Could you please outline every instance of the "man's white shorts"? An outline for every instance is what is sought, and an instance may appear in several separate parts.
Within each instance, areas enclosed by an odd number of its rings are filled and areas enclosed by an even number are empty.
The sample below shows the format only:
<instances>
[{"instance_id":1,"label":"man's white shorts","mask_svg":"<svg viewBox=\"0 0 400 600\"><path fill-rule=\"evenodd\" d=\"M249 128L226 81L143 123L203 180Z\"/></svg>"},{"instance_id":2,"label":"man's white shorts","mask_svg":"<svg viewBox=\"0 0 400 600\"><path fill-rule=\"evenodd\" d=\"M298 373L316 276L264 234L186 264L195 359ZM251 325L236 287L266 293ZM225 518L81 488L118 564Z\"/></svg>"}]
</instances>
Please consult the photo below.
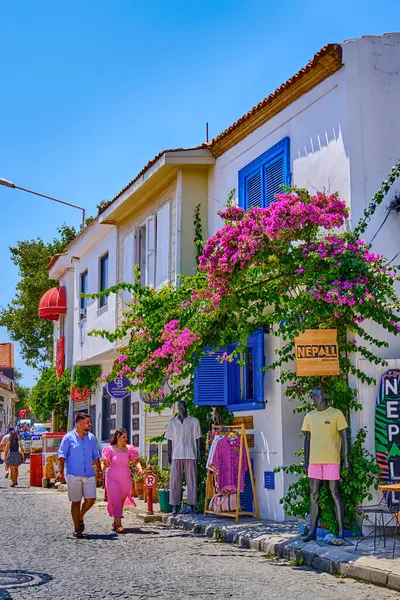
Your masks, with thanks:
<instances>
[{"instance_id":1,"label":"man's white shorts","mask_svg":"<svg viewBox=\"0 0 400 600\"><path fill-rule=\"evenodd\" d=\"M83 499L81 498L88 499L96 498L96 477L84 477L66 474L66 478L68 491L68 495L70 502L79 502Z\"/></svg>"}]
</instances>

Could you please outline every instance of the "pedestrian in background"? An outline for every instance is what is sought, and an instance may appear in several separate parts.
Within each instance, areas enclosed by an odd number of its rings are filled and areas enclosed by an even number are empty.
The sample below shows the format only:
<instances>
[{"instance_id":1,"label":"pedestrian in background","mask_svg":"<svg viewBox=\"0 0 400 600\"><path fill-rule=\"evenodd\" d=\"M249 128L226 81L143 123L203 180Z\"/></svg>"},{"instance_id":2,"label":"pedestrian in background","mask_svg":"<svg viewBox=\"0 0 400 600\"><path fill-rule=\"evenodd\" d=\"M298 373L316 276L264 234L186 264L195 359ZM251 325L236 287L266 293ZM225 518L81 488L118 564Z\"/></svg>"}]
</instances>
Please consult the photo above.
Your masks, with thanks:
<instances>
[{"instance_id":1,"label":"pedestrian in background","mask_svg":"<svg viewBox=\"0 0 400 600\"><path fill-rule=\"evenodd\" d=\"M106 474L105 478L108 504L107 505L109 516L113 518L112 529L118 533L124 533L124 528L122 527L123 507L127 497L132 504L135 505L132 495L132 475L130 467L130 460L134 463L139 475L143 475L143 468L138 460L139 456L138 450L133 446L128 446L128 437L126 429L117 429L114 433L110 442L110 445L103 449L102 456L104 465L106 469Z\"/></svg>"},{"instance_id":2,"label":"pedestrian in background","mask_svg":"<svg viewBox=\"0 0 400 600\"><path fill-rule=\"evenodd\" d=\"M67 480L68 496L71 503L71 513L74 525L74 537L81 538L85 529L84 517L88 510L94 505L96 498L96 478L93 463L97 466L97 478L102 481L102 474L96 437L90 432L91 424L89 416L84 413L77 413L75 420L75 428L64 436L58 453L59 465L58 481Z\"/></svg>"},{"instance_id":3,"label":"pedestrian in background","mask_svg":"<svg viewBox=\"0 0 400 600\"><path fill-rule=\"evenodd\" d=\"M10 438L7 444L5 454L5 461L10 470L11 477L12 483L11 487L14 487L18 485L19 466L24 462L24 454L23 450L22 443L16 431L11 431Z\"/></svg>"},{"instance_id":4,"label":"pedestrian in background","mask_svg":"<svg viewBox=\"0 0 400 600\"><path fill-rule=\"evenodd\" d=\"M7 445L9 441L11 432L14 430L13 427L8 427L10 428L6 428L6 433L3 437L1 442L0 455L2 450L5 452ZM6 463L5 466L5 478L7 479L9 476L9 468Z\"/></svg>"}]
</instances>

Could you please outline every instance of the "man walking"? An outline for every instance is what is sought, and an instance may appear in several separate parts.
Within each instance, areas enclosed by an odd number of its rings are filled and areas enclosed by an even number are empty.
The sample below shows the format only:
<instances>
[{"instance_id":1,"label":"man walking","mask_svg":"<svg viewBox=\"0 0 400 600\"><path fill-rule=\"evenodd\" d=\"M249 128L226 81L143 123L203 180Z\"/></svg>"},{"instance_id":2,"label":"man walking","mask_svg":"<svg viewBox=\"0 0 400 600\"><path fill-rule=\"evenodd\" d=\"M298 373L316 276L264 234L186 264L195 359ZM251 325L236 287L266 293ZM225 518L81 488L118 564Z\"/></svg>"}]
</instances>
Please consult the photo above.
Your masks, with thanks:
<instances>
[{"instance_id":1,"label":"man walking","mask_svg":"<svg viewBox=\"0 0 400 600\"><path fill-rule=\"evenodd\" d=\"M6 429L6 433L3 437L1 441L0 452L0 458L1 456L1 452L3 451L5 452L8 442L9 442L11 433L14 431L14 427L10 426ZM9 468L6 463L5 466L5 478L7 479L9 476Z\"/></svg>"},{"instance_id":2,"label":"man walking","mask_svg":"<svg viewBox=\"0 0 400 600\"><path fill-rule=\"evenodd\" d=\"M63 481L66 466L66 478L68 490L68 496L71 503L71 513L74 524L74 537L81 538L85 529L84 516L89 509L94 505L96 498L96 478L93 463L95 463L97 470L97 478L102 479L98 448L95 436L90 432L91 424L89 416L84 413L77 413L75 421L75 429L66 434L62 440L58 454L59 460L59 471L57 479Z\"/></svg>"}]
</instances>

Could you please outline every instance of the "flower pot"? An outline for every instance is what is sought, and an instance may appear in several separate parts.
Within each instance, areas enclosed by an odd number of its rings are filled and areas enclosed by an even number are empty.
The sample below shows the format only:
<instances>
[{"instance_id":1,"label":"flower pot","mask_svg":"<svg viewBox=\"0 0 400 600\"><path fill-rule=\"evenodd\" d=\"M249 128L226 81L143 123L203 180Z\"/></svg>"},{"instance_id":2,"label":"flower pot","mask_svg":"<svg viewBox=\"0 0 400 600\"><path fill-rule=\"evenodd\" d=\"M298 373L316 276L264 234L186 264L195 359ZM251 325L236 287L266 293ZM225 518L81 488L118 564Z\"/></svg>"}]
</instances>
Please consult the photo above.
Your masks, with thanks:
<instances>
[{"instance_id":1,"label":"flower pot","mask_svg":"<svg viewBox=\"0 0 400 600\"><path fill-rule=\"evenodd\" d=\"M143 500L144 498L144 482L142 481L135 481L135 484L137 496L140 500Z\"/></svg>"},{"instance_id":2,"label":"flower pot","mask_svg":"<svg viewBox=\"0 0 400 600\"><path fill-rule=\"evenodd\" d=\"M160 507L160 511L163 512L167 513L172 512L173 508L169 503L169 490L157 489Z\"/></svg>"}]
</instances>

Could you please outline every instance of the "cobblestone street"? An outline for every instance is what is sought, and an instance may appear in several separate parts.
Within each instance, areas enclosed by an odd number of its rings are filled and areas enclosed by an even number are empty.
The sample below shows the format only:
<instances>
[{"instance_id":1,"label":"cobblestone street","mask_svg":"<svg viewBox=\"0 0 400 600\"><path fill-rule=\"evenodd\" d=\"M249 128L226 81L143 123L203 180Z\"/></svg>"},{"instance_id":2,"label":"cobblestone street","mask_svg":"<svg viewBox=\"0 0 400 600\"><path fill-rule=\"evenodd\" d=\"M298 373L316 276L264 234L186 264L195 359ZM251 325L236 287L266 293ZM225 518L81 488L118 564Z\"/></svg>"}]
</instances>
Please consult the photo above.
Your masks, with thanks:
<instances>
[{"instance_id":1,"label":"cobblestone street","mask_svg":"<svg viewBox=\"0 0 400 600\"><path fill-rule=\"evenodd\" d=\"M67 498L65 494L53 491L29 488L26 476L27 466L22 467L23 474L18 488L10 489L9 480L4 480L4 466L0 466L1 549L0 584L0 599L86 599L119 598L137 600L156 598L161 600L250 598L254 600L303 600L312 598L356 600L388 600L398 598L398 593L346 579L338 579L329 575L293 566L283 561L270 560L256 552L240 549L166 528L138 524L131 515L124 520L129 532L124 536L116 536L110 532L110 522L103 503L97 504L86 518L87 534L81 541L73 538Z\"/></svg>"}]
</instances>

